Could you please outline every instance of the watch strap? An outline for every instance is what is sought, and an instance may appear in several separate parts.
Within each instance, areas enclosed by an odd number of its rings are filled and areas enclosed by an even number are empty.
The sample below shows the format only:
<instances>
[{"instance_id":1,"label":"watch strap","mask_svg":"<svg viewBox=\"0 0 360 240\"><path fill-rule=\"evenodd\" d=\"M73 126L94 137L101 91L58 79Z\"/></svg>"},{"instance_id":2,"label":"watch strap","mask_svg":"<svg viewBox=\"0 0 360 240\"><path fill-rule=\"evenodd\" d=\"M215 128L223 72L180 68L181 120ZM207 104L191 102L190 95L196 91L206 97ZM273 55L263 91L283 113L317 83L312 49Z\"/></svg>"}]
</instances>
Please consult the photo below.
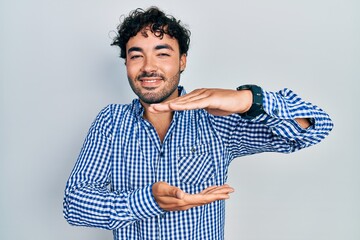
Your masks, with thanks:
<instances>
[{"instance_id":1,"label":"watch strap","mask_svg":"<svg viewBox=\"0 0 360 240\"><path fill-rule=\"evenodd\" d=\"M256 85L248 84L240 86L237 89L238 91L243 90L250 90L252 93L253 99L252 104L250 108L247 112L239 114L242 118L248 119L252 119L255 118L265 112L263 108L263 97L264 99L262 88Z\"/></svg>"}]
</instances>

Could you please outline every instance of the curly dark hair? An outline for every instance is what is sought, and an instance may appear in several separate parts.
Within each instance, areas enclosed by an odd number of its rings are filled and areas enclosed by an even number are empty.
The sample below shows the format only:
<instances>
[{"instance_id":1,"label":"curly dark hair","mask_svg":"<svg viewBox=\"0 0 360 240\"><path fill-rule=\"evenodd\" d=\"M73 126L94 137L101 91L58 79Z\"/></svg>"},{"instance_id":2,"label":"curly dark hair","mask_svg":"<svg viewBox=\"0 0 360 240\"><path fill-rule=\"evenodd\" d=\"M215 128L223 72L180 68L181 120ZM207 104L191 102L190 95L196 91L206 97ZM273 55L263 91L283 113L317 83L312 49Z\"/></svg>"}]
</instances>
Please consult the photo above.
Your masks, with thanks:
<instances>
[{"instance_id":1,"label":"curly dark hair","mask_svg":"<svg viewBox=\"0 0 360 240\"><path fill-rule=\"evenodd\" d=\"M178 40L179 45L180 55L187 54L189 48L190 40L190 35L191 33L181 22L170 15L167 15L156 7L151 7L146 10L140 8L133 10L135 11L130 12L129 16L124 19L123 22L118 25L117 30L117 36L113 40L112 46L116 45L120 47L120 57L126 59L126 45L130 38L136 35L140 30L143 36L147 36L146 31L142 31L145 27L149 26L152 33L159 38L163 38L164 34L168 34L169 36L174 38Z\"/></svg>"}]
</instances>

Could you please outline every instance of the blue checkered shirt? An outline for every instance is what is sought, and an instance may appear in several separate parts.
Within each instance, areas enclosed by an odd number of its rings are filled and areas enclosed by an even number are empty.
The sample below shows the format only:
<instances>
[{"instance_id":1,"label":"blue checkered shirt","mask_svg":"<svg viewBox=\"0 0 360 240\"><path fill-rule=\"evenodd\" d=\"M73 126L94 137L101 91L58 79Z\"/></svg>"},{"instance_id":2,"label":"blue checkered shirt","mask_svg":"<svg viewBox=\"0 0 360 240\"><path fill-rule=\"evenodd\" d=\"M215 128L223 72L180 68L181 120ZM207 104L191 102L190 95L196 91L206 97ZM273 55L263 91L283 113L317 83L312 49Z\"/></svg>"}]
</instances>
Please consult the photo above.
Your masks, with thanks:
<instances>
[{"instance_id":1,"label":"blue checkered shirt","mask_svg":"<svg viewBox=\"0 0 360 240\"><path fill-rule=\"evenodd\" d=\"M180 188L189 193L197 193L207 187L214 185L222 185L226 182L229 164L233 159L247 155L264 152L276 152L289 153L318 143L329 133L333 125L328 115L317 107L304 101L289 89L276 92L263 92L265 113L252 120L242 119L238 114L222 117L214 116L203 110L178 111L174 113L172 122L162 143L152 125L142 117L145 111L137 98L131 104L121 105L115 104L109 105L101 111L91 126L75 166L67 183L64 201L64 215L67 221L73 225L94 227L113 230L114 239L141 240L169 239L176 240L220 240L224 238L225 201L217 201L207 205L192 208L188 210L167 212L159 207L152 195L152 184L162 180ZM311 118L312 126L303 130L293 118ZM179 87L180 94L185 94L183 88Z\"/></svg>"}]
</instances>

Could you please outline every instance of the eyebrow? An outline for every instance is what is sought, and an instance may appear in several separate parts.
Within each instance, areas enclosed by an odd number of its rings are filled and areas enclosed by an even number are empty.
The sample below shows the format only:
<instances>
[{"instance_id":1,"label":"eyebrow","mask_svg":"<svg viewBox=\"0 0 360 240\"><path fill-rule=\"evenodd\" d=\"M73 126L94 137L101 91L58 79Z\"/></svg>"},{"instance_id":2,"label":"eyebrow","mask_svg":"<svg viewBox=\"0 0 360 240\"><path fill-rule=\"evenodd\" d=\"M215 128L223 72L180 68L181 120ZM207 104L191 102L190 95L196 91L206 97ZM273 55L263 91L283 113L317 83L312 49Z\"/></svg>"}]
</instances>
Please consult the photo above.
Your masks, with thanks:
<instances>
[{"instance_id":1,"label":"eyebrow","mask_svg":"<svg viewBox=\"0 0 360 240\"><path fill-rule=\"evenodd\" d=\"M138 47L132 47L128 49L128 54L131 52L137 51L138 52L143 52L142 48Z\"/></svg>"},{"instance_id":2,"label":"eyebrow","mask_svg":"<svg viewBox=\"0 0 360 240\"><path fill-rule=\"evenodd\" d=\"M168 44L163 44L155 46L154 50L155 48L155 50L168 49L172 51L174 51L172 47ZM128 54L131 52L137 51L138 52L143 52L143 49L139 47L132 47L130 48L129 48L127 52L128 52Z\"/></svg>"},{"instance_id":3,"label":"eyebrow","mask_svg":"<svg viewBox=\"0 0 360 240\"><path fill-rule=\"evenodd\" d=\"M172 47L168 44L164 44L160 45L157 45L155 48L155 50L168 49L174 51Z\"/></svg>"}]
</instances>

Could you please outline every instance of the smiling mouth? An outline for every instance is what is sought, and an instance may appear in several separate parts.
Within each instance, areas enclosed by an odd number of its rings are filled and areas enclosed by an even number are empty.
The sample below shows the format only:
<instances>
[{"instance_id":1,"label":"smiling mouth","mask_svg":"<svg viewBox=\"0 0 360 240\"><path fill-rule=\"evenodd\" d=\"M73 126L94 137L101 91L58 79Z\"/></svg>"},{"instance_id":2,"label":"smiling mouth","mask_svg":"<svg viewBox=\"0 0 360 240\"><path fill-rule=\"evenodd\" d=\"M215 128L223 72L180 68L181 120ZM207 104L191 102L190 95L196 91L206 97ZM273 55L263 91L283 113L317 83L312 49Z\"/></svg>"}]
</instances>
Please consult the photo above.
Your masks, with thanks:
<instances>
[{"instance_id":1,"label":"smiling mouth","mask_svg":"<svg viewBox=\"0 0 360 240\"><path fill-rule=\"evenodd\" d=\"M140 78L142 79L138 79L143 82L153 83L159 81L163 80L158 78L156 79L144 79Z\"/></svg>"},{"instance_id":2,"label":"smiling mouth","mask_svg":"<svg viewBox=\"0 0 360 240\"><path fill-rule=\"evenodd\" d=\"M158 87L160 86L163 81L164 80L160 77L155 77L157 78L151 77L143 77L138 79L142 87L148 90L153 90Z\"/></svg>"}]
</instances>

